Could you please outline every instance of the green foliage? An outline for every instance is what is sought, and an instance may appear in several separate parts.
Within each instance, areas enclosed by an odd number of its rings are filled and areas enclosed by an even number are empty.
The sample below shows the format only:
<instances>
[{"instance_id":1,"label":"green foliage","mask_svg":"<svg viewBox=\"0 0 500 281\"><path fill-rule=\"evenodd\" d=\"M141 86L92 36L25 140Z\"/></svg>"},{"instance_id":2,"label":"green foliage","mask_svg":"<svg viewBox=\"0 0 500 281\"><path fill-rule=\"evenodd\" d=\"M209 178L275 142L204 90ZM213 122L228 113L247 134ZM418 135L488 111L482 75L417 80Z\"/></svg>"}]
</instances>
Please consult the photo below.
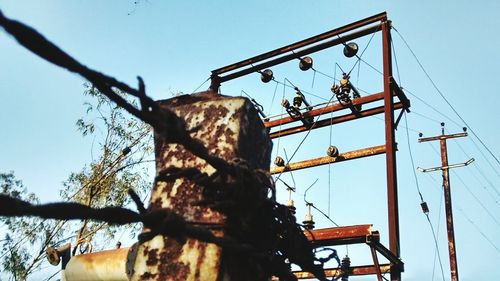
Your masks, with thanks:
<instances>
[{"instance_id":1,"label":"green foliage","mask_svg":"<svg viewBox=\"0 0 500 281\"><path fill-rule=\"evenodd\" d=\"M153 151L151 130L148 126L137 120L111 102L93 87L86 84L85 94L91 98L91 102L85 103L85 116L76 121L76 127L84 137L92 137L94 141L92 155L93 160L79 171L71 173L59 192L62 200L82 203L97 208L108 206L125 206L131 202L126 192L132 188L144 197L151 188L151 184L148 180L148 165L155 161L150 160ZM0 218L0 230L6 230L5 236L0 238L0 258L1 272L10 274L9 280L27 280L29 275L40 269L45 260L45 250L47 246L58 246L69 241L74 246L80 243L92 244L94 250L113 247L115 233L133 233L138 231L139 225L117 227L91 221L75 223L34 218ZM0 173L0 192L34 203L39 203L37 196L27 190L19 180L11 173Z\"/></svg>"},{"instance_id":2,"label":"green foliage","mask_svg":"<svg viewBox=\"0 0 500 281\"><path fill-rule=\"evenodd\" d=\"M44 257L43 249L48 246L50 241L58 240L63 234L57 231L61 229L55 225L61 222L43 220L38 218L18 218L0 217L0 222L2 222L6 232L1 244L0 253L0 260L3 271L10 273L10 280L26 280L29 275L37 270ZM7 194L13 197L33 203L40 203L37 197L34 193L29 193L20 180L16 179L13 172L7 173L0 173L0 189L2 194ZM32 251L38 247L40 251Z\"/></svg>"},{"instance_id":3,"label":"green foliage","mask_svg":"<svg viewBox=\"0 0 500 281\"><path fill-rule=\"evenodd\" d=\"M64 187L61 191L61 197L66 200L74 201L94 207L99 208L107 206L122 206L130 203L130 199L127 195L128 189L133 189L140 194L144 194L151 189L151 184L147 180L147 170L143 164L147 162L146 158L152 155L152 136L149 126L142 123L111 102L93 87L87 85L85 94L97 101L93 103L85 103L86 109L86 117L79 119L76 123L78 130L85 136L92 136L97 142L96 148L99 153L98 157L80 171L71 174L64 183ZM96 239L96 234L101 234L100 240L109 242L121 227L113 227L99 223L84 221L77 235L76 243L84 241L88 242ZM110 245L101 245L109 248Z\"/></svg>"}]
</instances>

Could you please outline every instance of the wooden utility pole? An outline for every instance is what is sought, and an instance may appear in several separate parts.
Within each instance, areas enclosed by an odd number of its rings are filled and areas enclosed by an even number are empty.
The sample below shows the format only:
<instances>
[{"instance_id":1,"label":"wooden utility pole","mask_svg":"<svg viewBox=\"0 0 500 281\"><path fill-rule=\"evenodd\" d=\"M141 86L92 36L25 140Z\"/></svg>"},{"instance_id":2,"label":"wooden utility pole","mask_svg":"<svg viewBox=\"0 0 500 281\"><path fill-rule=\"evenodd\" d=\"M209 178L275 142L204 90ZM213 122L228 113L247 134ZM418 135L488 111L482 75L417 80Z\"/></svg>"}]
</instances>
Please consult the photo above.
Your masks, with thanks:
<instances>
[{"instance_id":1,"label":"wooden utility pole","mask_svg":"<svg viewBox=\"0 0 500 281\"><path fill-rule=\"evenodd\" d=\"M444 135L444 123L441 123L442 129L442 134L438 136L417 139L420 142L424 142L440 140L441 160L441 166L433 168L423 169L419 167L418 170L422 172L430 172L440 170L442 171L444 196L445 198L445 206L447 227L448 243L449 255L450 263L451 281L459 281L458 272L458 268L456 256L456 251L453 220L452 209L452 204L449 174L449 169L468 165L474 161L473 158L464 163L450 165L448 164L447 145L446 140L452 138L464 137L467 136L466 129L465 127L463 133Z\"/></svg>"}]
</instances>

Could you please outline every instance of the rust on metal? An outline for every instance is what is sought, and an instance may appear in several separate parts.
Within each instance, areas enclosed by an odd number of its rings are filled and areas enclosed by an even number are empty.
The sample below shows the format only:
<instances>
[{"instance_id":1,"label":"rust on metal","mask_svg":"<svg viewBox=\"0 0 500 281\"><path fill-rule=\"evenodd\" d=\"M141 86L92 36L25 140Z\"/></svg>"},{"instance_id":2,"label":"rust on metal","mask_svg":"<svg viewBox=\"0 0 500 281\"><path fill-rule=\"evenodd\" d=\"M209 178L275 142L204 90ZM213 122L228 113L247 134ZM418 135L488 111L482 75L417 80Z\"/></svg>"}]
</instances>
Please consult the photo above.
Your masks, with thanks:
<instances>
[{"instance_id":1,"label":"rust on metal","mask_svg":"<svg viewBox=\"0 0 500 281\"><path fill-rule=\"evenodd\" d=\"M385 153L385 145L381 145L362 149L341 153L336 157L325 156L323 157L291 163L290 163L282 167L274 166L269 173L274 174L297 170L333 163L351 160L366 157Z\"/></svg>"},{"instance_id":2,"label":"rust on metal","mask_svg":"<svg viewBox=\"0 0 500 281\"><path fill-rule=\"evenodd\" d=\"M367 224L363 225L359 225L338 227L319 229L309 231L305 231L304 233L308 239L313 242L314 247L330 246L339 245L361 243L366 243L368 238L373 235L372 226L371 224Z\"/></svg>"},{"instance_id":3,"label":"rust on metal","mask_svg":"<svg viewBox=\"0 0 500 281\"><path fill-rule=\"evenodd\" d=\"M198 94L178 97L168 100L157 102L162 107L168 107L184 119L186 126L192 137L199 140L208 149L209 153L216 155L229 162L237 157L246 160L251 169L269 169L270 153L272 146L266 130L251 102L242 97L226 97L210 92ZM171 238L157 236L151 240L138 246L131 280L222 280L222 276L232 278L226 269L220 269L230 262L230 255L222 254L222 249L213 244L205 243L190 238L184 243ZM148 209L169 208L182 215L187 222L205 226L217 236L225 236L221 228L225 222L225 217L220 213L198 204L202 199L202 188L191 181L183 178L170 182L155 182ZM178 144L165 143L161 137L155 136L155 148L157 173L168 167L188 168L193 167L209 175L214 173L215 169L203 160L198 158ZM248 278L252 279L252 274L247 274Z\"/></svg>"},{"instance_id":4,"label":"rust on metal","mask_svg":"<svg viewBox=\"0 0 500 281\"><path fill-rule=\"evenodd\" d=\"M119 248L121 249L106 250L92 253L73 256L69 261L64 270L63 275L66 281L110 281L108 280L117 281L127 281L129 280L125 270L128 251L128 248Z\"/></svg>"},{"instance_id":5,"label":"rust on metal","mask_svg":"<svg viewBox=\"0 0 500 281\"><path fill-rule=\"evenodd\" d=\"M451 134L435 136L434 137L420 138L419 137L418 142L423 142L439 140L443 140L452 138L465 137L469 135L466 133L457 133L455 134Z\"/></svg>"},{"instance_id":6,"label":"rust on metal","mask_svg":"<svg viewBox=\"0 0 500 281\"><path fill-rule=\"evenodd\" d=\"M377 253L375 247L371 246L370 249L373 261L374 261L374 266L376 271L377 281L382 281L382 274L381 272L379 263Z\"/></svg>"},{"instance_id":7,"label":"rust on metal","mask_svg":"<svg viewBox=\"0 0 500 281\"><path fill-rule=\"evenodd\" d=\"M449 165L447 151L447 139L462 137L466 137L468 135L466 132L453 134L444 134L444 123L442 123L442 131L441 135L424 138L419 138L418 141L421 142L435 141L439 140L440 144L441 160L441 167L437 168L423 169L421 170L425 172L429 171L442 170L443 187L445 202L446 223L447 227L448 248L450 264L450 273L452 281L459 281L458 266L456 252L454 229L452 206L451 187L450 183L449 170L451 168L466 166L474 160L472 159L465 163L456 165Z\"/></svg>"},{"instance_id":8,"label":"rust on metal","mask_svg":"<svg viewBox=\"0 0 500 281\"><path fill-rule=\"evenodd\" d=\"M283 129L269 134L271 138L281 137L297 133L319 128L357 119L374 115L379 114L384 112L384 106L379 106L381 107L377 107L361 111L357 113L348 114L326 119L320 120L314 123L310 126L304 126L304 125ZM399 103L394 104L394 109L399 109L403 108L402 102L397 102Z\"/></svg>"},{"instance_id":9,"label":"rust on metal","mask_svg":"<svg viewBox=\"0 0 500 281\"><path fill-rule=\"evenodd\" d=\"M322 50L344 43L351 40L371 34L376 32L380 30L380 26L378 23L377 25L368 27L357 31L352 32L343 36L339 38L332 39L328 41L315 45L311 47L305 48L299 51L284 55L275 59L264 62L245 69L222 76L218 77L215 81L217 81L220 83L228 81L252 73L292 60L297 59Z\"/></svg>"},{"instance_id":10,"label":"rust on metal","mask_svg":"<svg viewBox=\"0 0 500 281\"><path fill-rule=\"evenodd\" d=\"M382 42L383 64L384 105L385 134L386 156L387 199L388 211L388 220L389 248L394 256L400 257L400 242L399 223L398 200L396 157L395 124L394 111L396 108L393 97L392 68L391 39L391 32L390 34L391 24L390 20L382 22ZM396 281L401 280L401 271L397 266L393 265L391 269L391 281Z\"/></svg>"},{"instance_id":11,"label":"rust on metal","mask_svg":"<svg viewBox=\"0 0 500 281\"><path fill-rule=\"evenodd\" d=\"M305 39L271 51L265 53L230 65L213 70L212 73L216 74L220 74L234 70L238 68L244 67L269 58L280 55L284 53L290 52L302 47L313 44L318 42L350 31L355 29L378 21L384 20L388 17L385 11L376 15L349 24L315 36Z\"/></svg>"},{"instance_id":12,"label":"rust on metal","mask_svg":"<svg viewBox=\"0 0 500 281\"><path fill-rule=\"evenodd\" d=\"M377 274L378 271L385 273L390 271L390 264L382 264L377 268L376 266L372 265L351 266L349 271L351 276L355 276L372 275ZM328 268L324 270L327 277L338 277L341 273L341 269L337 268ZM296 271L292 273L299 279L311 279L315 277L307 272L300 271ZM277 280L276 278L272 280Z\"/></svg>"},{"instance_id":13,"label":"rust on metal","mask_svg":"<svg viewBox=\"0 0 500 281\"><path fill-rule=\"evenodd\" d=\"M312 53L341 44L360 37L380 31L380 27L381 23L376 23L387 20L387 16L385 12L376 15L312 37L266 53L217 69L212 71L210 89L217 91L221 83L227 81L255 72L261 71L265 69L294 59L298 59ZM220 75L230 72L224 76ZM259 64L255 63L262 62Z\"/></svg>"},{"instance_id":14,"label":"rust on metal","mask_svg":"<svg viewBox=\"0 0 500 281\"><path fill-rule=\"evenodd\" d=\"M302 113L304 119L318 116L348 108L348 107L343 105L339 103L335 103L337 104L328 105L324 107L307 111ZM352 105L360 105L378 101L383 99L383 93L379 93L355 99L352 100ZM289 116L284 118L264 122L265 127L270 128L294 122L300 120Z\"/></svg>"}]
</instances>

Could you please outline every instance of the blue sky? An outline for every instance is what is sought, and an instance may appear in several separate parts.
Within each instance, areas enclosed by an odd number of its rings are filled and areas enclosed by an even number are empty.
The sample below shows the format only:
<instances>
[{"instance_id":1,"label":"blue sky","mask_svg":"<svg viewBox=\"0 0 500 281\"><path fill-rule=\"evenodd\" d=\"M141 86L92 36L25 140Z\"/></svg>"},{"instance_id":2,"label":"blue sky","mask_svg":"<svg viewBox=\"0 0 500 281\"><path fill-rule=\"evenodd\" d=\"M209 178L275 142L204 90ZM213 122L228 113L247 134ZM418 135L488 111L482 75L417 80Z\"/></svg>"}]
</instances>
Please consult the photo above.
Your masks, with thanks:
<instances>
[{"instance_id":1,"label":"blue sky","mask_svg":"<svg viewBox=\"0 0 500 281\"><path fill-rule=\"evenodd\" d=\"M133 85L138 74L144 78L149 95L156 99L165 99L178 92L190 93L209 77L210 70L302 39L386 10L395 27L404 37L441 91L497 157L500 153L499 139L500 96L496 87L500 54L494 47L499 43L500 5L498 1L479 1L472 4L468 1L280 1L138 1L138 6L132 1L0 1L0 7L5 15L33 26L48 38L85 64ZM43 201L57 200L59 188L70 172L78 170L90 161L92 140L83 138L76 130L75 121L84 114L83 80L40 59L21 47L3 31L0 35L0 124L1 128L0 171L14 171L29 189L39 194ZM460 280L495 280L500 278L500 252L491 245L484 236L500 249L499 165L483 149L477 150L478 139L468 137L449 142L450 163L464 162L473 156L477 161L471 166L454 170L451 174ZM372 158L332 165L328 181L328 167L293 173L298 192L295 196L300 220L304 213L302 193L318 177L318 182L308 191L308 199L342 225L372 223L386 242L385 180L382 155ZM416 167L434 167L440 164L437 144L417 144L418 131L429 137L440 133L439 122L444 121L449 132L460 132L462 125L425 76L397 33L392 34L399 68L401 85L427 104L410 95L413 113L408 115L409 136ZM410 163L405 129L401 126L397 132L401 241L401 256L406 265L404 280L432 280L432 270L436 264L434 280L442 280L434 257L435 251L431 232L420 207ZM344 151L383 144L383 122L373 117L332 127L332 140L328 128L312 132L293 160L300 160L322 156L330 141ZM445 229L440 174L418 175L421 190L431 210L430 216L435 228L439 229L438 242L445 272L445 279L449 279ZM222 94L239 95L244 90L265 106L266 112L279 113L283 87L277 86L275 102L271 103L276 84L261 84L257 73L222 85ZM299 72L295 61L272 69L278 80L288 79L306 91L329 100L331 80L317 73L312 86L313 72ZM330 75L340 75L335 63L348 70L355 61L343 58L340 47L313 55L315 68ZM358 87L369 92L380 90L380 75L362 63L354 78ZM380 70L380 36L376 34L362 58ZM349 252L353 263L363 264L370 261L367 247L350 247ZM280 155L293 153L303 135L280 140ZM313 213L318 227L332 226L319 213ZM356 40L362 49L367 45L370 37ZM321 99L308 95L311 103L320 103ZM289 100L294 95L288 88L284 93ZM281 185L280 200L287 197ZM284 175L283 180L292 181L290 175ZM354 280L374 280L366 277ZM338 248L343 256L345 248Z\"/></svg>"}]
</instances>

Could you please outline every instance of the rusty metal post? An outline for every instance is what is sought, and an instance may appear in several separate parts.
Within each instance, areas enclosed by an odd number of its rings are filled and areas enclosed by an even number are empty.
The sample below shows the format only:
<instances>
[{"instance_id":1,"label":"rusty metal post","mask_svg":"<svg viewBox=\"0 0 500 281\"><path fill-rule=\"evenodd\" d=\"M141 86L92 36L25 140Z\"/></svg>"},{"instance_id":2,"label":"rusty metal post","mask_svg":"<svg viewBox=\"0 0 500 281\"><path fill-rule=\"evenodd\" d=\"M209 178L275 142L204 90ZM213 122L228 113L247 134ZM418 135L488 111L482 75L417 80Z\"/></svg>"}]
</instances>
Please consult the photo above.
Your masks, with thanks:
<instances>
[{"instance_id":1,"label":"rusty metal post","mask_svg":"<svg viewBox=\"0 0 500 281\"><path fill-rule=\"evenodd\" d=\"M193 137L201 141L209 152L229 161L237 157L246 160L251 168L269 170L272 145L265 128L251 102L245 98L220 96L210 91L201 94L182 96L159 102L159 106L167 106L184 119L187 127ZM253 264L244 258L236 258L215 245L189 239L184 243L168 237L158 236L140 245L134 256L129 258L134 260L131 280L202 280L207 281L228 280L263 280L259 264ZM210 230L217 236L225 236L224 229L225 218L223 214L197 204L202 198L202 188L191 181L182 178L171 182L157 182L153 188L149 207L150 211L159 208L169 208L182 215L187 222ZM188 168L193 167L210 175L215 172L214 168L177 144L165 143L161 137L155 137L156 168L158 173L168 167Z\"/></svg>"},{"instance_id":2,"label":"rusty metal post","mask_svg":"<svg viewBox=\"0 0 500 281\"><path fill-rule=\"evenodd\" d=\"M454 230L452 210L452 205L450 185L449 176L449 168L445 168L442 170L443 184L445 203L445 208L447 227L448 243L450 264L451 278L452 281L458 281L458 273L456 256ZM440 139L440 146L442 162L442 167L448 167L448 161L446 139Z\"/></svg>"},{"instance_id":3,"label":"rusty metal post","mask_svg":"<svg viewBox=\"0 0 500 281\"><path fill-rule=\"evenodd\" d=\"M389 248L393 255L400 258L399 218L398 209L397 171L396 173L396 144L395 137L394 114L393 86L391 82L392 76L391 36L390 32L391 24L389 20L382 23L382 40L383 56L384 102L385 131L386 149L386 163L388 218L389 242ZM395 265L391 265L391 281L401 280L401 272Z\"/></svg>"},{"instance_id":4,"label":"rusty metal post","mask_svg":"<svg viewBox=\"0 0 500 281\"><path fill-rule=\"evenodd\" d=\"M475 160L472 159L465 163L451 166L448 164L447 147L447 139L467 136L467 133L462 133L447 135L444 134L444 123L441 123L442 127L442 132L440 136L424 138L420 138L419 142L433 141L438 140L440 141L441 158L441 167L429 169L422 169L423 172L439 170L442 170L443 184L445 203L445 207L447 230L448 245L450 266L451 281L459 281L458 271L458 267L456 255L456 249L454 231L454 227L452 209L452 203L450 182L449 173L450 168L466 166Z\"/></svg>"}]
</instances>

